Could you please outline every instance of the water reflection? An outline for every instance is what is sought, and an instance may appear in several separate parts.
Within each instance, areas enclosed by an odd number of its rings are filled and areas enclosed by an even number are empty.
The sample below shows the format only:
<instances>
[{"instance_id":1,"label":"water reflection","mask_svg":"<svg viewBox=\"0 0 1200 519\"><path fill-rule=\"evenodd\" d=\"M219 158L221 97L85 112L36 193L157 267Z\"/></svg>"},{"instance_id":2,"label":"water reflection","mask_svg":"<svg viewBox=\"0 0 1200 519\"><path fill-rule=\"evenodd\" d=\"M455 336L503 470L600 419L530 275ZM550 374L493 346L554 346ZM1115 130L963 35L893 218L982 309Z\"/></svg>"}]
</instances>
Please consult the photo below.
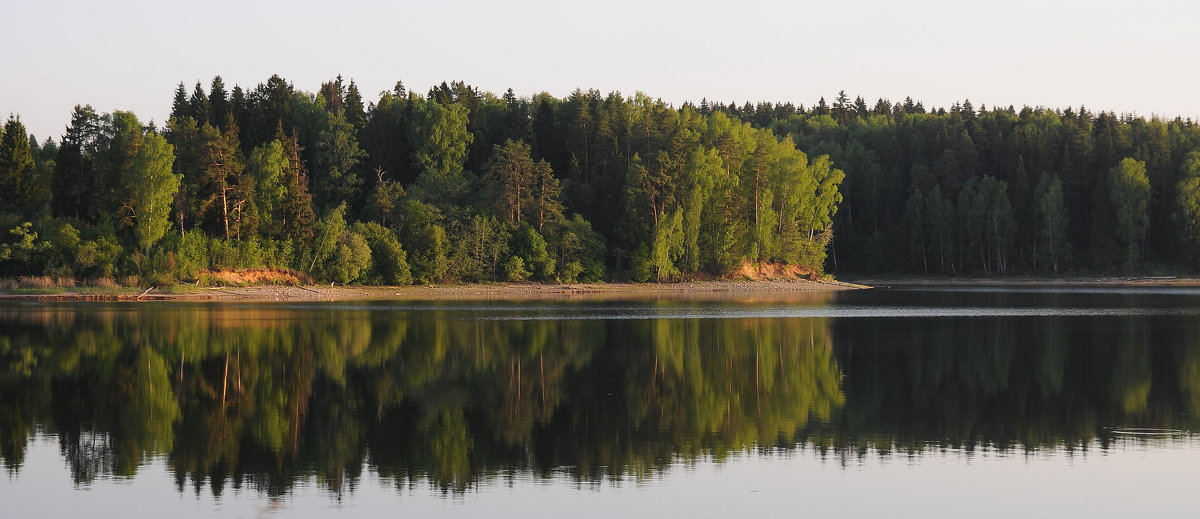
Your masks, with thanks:
<instances>
[{"instance_id":1,"label":"water reflection","mask_svg":"<svg viewBox=\"0 0 1200 519\"><path fill-rule=\"evenodd\" d=\"M1140 441L1167 442L1187 438L1200 416L1200 327L1173 313L1128 312L1120 315L891 318L770 317L777 303L757 307L723 302L540 305L520 312L551 312L560 318L529 320L487 318L514 312L503 304L310 306L203 305L5 306L0 314L0 462L18 478L30 439L52 434L76 484L133 475L150 460L165 459L179 489L216 494L246 487L271 496L286 494L299 480L314 480L336 495L351 490L368 472L401 487L427 483L450 493L517 474L582 481L649 477L683 460L725 459L742 453L810 449L842 461L872 453L965 450L1105 449ZM846 310L846 303L810 302L803 311ZM937 301L920 304L998 307L986 301ZM582 319L604 312L649 316L633 319Z\"/></svg>"}]
</instances>

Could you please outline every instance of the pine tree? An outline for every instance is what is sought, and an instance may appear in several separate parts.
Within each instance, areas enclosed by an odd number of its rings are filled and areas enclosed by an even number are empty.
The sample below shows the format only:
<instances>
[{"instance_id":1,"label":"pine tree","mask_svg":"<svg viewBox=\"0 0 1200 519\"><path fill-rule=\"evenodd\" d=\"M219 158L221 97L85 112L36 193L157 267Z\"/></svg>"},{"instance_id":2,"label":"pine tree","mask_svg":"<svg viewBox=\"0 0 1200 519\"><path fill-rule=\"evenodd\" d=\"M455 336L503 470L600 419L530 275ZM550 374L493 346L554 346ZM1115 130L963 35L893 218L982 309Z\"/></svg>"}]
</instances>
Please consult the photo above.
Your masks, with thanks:
<instances>
[{"instance_id":1,"label":"pine tree","mask_svg":"<svg viewBox=\"0 0 1200 519\"><path fill-rule=\"evenodd\" d=\"M561 191L559 180L555 177L549 164L543 160L539 160L534 165L532 175L533 184L532 191L534 202L531 220L538 232L547 232L551 226L557 225L563 218L564 207L559 199Z\"/></svg>"},{"instance_id":2,"label":"pine tree","mask_svg":"<svg viewBox=\"0 0 1200 519\"><path fill-rule=\"evenodd\" d=\"M495 186L497 211L504 216L511 228L515 228L528 221L525 214L535 202L533 189L537 182L533 161L530 155L530 148L526 143L507 140L503 146L496 145L485 167L486 175Z\"/></svg>"}]
</instances>

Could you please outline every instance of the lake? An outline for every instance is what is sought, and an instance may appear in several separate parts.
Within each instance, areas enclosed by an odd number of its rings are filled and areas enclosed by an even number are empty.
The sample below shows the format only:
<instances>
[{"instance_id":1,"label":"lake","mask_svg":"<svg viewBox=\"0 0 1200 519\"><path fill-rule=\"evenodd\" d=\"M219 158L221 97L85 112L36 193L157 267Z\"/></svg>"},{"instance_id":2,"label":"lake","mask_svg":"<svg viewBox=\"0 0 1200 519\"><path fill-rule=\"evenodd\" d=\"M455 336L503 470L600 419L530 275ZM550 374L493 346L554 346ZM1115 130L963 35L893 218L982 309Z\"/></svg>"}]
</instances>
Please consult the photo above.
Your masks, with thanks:
<instances>
[{"instance_id":1,"label":"lake","mask_svg":"<svg viewBox=\"0 0 1200 519\"><path fill-rule=\"evenodd\" d=\"M923 288L733 296L717 300L628 300L276 303L0 303L0 508L4 517L120 516L124 517L397 516L434 517L602 517L677 514L701 517L768 514L855 517L1195 517L1200 448L1200 289L980 288Z\"/></svg>"}]
</instances>

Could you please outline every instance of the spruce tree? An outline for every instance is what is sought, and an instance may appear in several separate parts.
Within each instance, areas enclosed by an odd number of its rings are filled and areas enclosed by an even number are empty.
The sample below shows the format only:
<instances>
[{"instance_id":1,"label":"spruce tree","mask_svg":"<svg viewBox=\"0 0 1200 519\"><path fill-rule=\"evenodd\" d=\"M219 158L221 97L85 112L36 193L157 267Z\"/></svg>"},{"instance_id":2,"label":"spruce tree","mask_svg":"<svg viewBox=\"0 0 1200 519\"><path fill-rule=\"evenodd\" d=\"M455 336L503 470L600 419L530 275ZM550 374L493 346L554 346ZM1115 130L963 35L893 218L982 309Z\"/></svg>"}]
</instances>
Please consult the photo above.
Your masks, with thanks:
<instances>
[{"instance_id":1,"label":"spruce tree","mask_svg":"<svg viewBox=\"0 0 1200 519\"><path fill-rule=\"evenodd\" d=\"M293 246L299 248L306 247L313 234L314 214L312 206L312 198L309 192L307 171L300 157L301 149L296 135L284 136L282 127L278 126L275 138L280 140L283 146L284 155L287 160L287 168L284 172L283 184L286 195L280 208L279 217L283 236L293 241Z\"/></svg>"},{"instance_id":2,"label":"spruce tree","mask_svg":"<svg viewBox=\"0 0 1200 519\"><path fill-rule=\"evenodd\" d=\"M191 106L188 97L188 93L182 80L178 85L175 94L171 113L169 118L179 118L192 115Z\"/></svg>"},{"instance_id":3,"label":"spruce tree","mask_svg":"<svg viewBox=\"0 0 1200 519\"><path fill-rule=\"evenodd\" d=\"M196 120L197 124L202 126L206 123L210 124L213 122L210 116L210 105L207 97L199 81L197 81L193 91L189 100L190 110L190 115Z\"/></svg>"},{"instance_id":4,"label":"spruce tree","mask_svg":"<svg viewBox=\"0 0 1200 519\"><path fill-rule=\"evenodd\" d=\"M356 134L362 131L366 123L366 114L361 94L353 79L350 82L345 95L344 104L344 110L346 119L354 129Z\"/></svg>"},{"instance_id":5,"label":"spruce tree","mask_svg":"<svg viewBox=\"0 0 1200 519\"><path fill-rule=\"evenodd\" d=\"M228 119L232 113L230 105L222 78L218 75L213 78L208 96L209 116L210 122L222 130L227 130Z\"/></svg>"},{"instance_id":6,"label":"spruce tree","mask_svg":"<svg viewBox=\"0 0 1200 519\"><path fill-rule=\"evenodd\" d=\"M25 128L18 117L10 116L4 126L3 135L0 139L0 212L27 212L28 208L31 182L34 169L34 164L29 141Z\"/></svg>"}]
</instances>

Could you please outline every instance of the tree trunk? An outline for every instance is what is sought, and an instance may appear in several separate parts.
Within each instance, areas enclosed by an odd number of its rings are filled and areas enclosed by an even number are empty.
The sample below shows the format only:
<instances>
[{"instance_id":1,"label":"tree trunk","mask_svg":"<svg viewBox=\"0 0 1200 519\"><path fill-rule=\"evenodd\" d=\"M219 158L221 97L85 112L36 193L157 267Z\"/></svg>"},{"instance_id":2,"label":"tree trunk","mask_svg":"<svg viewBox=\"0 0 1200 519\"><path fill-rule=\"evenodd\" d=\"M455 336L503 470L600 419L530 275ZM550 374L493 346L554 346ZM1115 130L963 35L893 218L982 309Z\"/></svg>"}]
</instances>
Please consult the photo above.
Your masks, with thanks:
<instances>
[{"instance_id":1,"label":"tree trunk","mask_svg":"<svg viewBox=\"0 0 1200 519\"><path fill-rule=\"evenodd\" d=\"M228 187L222 187L221 192L223 216L224 229L225 239L227 240L230 238L228 209L227 195Z\"/></svg>"}]
</instances>

